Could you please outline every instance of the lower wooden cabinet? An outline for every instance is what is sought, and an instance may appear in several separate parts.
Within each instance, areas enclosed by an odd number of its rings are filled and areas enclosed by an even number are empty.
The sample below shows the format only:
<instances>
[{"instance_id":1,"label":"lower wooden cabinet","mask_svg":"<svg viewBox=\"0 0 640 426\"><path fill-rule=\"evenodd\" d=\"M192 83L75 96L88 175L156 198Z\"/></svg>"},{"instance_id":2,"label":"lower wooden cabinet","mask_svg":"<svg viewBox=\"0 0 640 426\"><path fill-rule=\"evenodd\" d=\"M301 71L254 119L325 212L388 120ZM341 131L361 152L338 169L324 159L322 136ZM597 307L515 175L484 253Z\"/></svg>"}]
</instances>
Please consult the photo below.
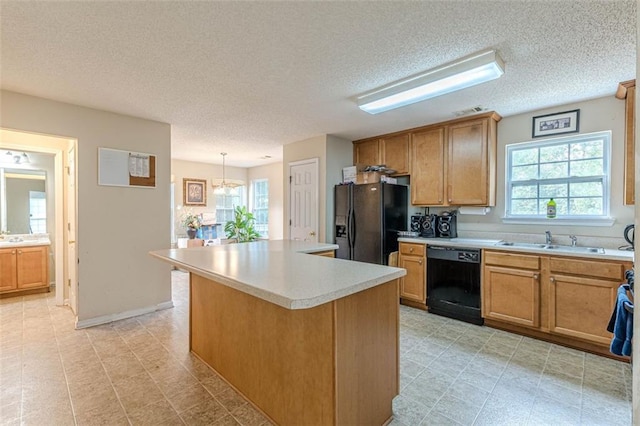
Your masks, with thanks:
<instances>
[{"instance_id":1,"label":"lower wooden cabinet","mask_svg":"<svg viewBox=\"0 0 640 426\"><path fill-rule=\"evenodd\" d=\"M398 266L407 270L407 274L400 279L400 298L424 304L426 303L426 245L422 244L408 243L399 243L399 255Z\"/></svg>"},{"instance_id":2,"label":"lower wooden cabinet","mask_svg":"<svg viewBox=\"0 0 640 426\"><path fill-rule=\"evenodd\" d=\"M29 247L20 247L0 249L0 293L6 293L39 288L48 288L49 284L48 273L48 246L33 246Z\"/></svg>"},{"instance_id":3,"label":"lower wooden cabinet","mask_svg":"<svg viewBox=\"0 0 640 426\"><path fill-rule=\"evenodd\" d=\"M499 253L486 251L484 257L483 280L483 300L482 309L484 318L489 318L528 327L540 328L540 261L539 256L526 255L511 253Z\"/></svg>"},{"instance_id":4,"label":"lower wooden cabinet","mask_svg":"<svg viewBox=\"0 0 640 426\"><path fill-rule=\"evenodd\" d=\"M624 271L633 267L630 262L578 258L561 256L541 256L485 250L483 255L482 310L487 325L499 325L527 334L527 330L531 330L531 335L605 354L613 336L606 329L614 307L618 288L624 280Z\"/></svg>"},{"instance_id":5,"label":"lower wooden cabinet","mask_svg":"<svg viewBox=\"0 0 640 426\"><path fill-rule=\"evenodd\" d=\"M324 251L312 253L312 254L325 257L329 257L334 258L335 256L335 251L333 250L327 250L329 251Z\"/></svg>"},{"instance_id":6,"label":"lower wooden cabinet","mask_svg":"<svg viewBox=\"0 0 640 426\"><path fill-rule=\"evenodd\" d=\"M552 258L550 262L549 291L549 329L551 333L575 338L604 345L608 345L611 341L611 334L606 329L609 320L616 300L618 287L624 279L624 270L632 266L619 262L599 262L595 261L560 258Z\"/></svg>"}]
</instances>

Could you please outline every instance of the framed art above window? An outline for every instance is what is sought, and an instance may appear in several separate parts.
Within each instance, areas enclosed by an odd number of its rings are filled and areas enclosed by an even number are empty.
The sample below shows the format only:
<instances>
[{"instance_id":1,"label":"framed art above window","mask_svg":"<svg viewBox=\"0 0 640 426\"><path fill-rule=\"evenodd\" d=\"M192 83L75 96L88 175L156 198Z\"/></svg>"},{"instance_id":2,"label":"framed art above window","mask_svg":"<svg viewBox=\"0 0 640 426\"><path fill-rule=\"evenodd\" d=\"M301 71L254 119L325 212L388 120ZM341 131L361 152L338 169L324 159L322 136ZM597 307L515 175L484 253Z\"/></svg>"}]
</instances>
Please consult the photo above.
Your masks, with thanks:
<instances>
[{"instance_id":1,"label":"framed art above window","mask_svg":"<svg viewBox=\"0 0 640 426\"><path fill-rule=\"evenodd\" d=\"M532 136L533 138L579 132L579 115L580 109L575 110L533 117L533 123Z\"/></svg>"},{"instance_id":2,"label":"framed art above window","mask_svg":"<svg viewBox=\"0 0 640 426\"><path fill-rule=\"evenodd\" d=\"M200 179L187 178L183 178L183 204L186 206L206 206L206 180Z\"/></svg>"}]
</instances>

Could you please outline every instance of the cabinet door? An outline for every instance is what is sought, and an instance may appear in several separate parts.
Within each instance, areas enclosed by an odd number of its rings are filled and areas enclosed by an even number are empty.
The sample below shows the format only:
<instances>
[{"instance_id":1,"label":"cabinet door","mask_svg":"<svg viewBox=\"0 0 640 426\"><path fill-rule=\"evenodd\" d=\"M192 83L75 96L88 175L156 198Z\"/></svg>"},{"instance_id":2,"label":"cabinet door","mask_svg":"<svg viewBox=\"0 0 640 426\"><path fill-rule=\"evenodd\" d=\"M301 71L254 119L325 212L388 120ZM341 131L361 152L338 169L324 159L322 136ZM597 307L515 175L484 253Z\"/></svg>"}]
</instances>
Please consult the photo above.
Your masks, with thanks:
<instances>
[{"instance_id":1,"label":"cabinet door","mask_svg":"<svg viewBox=\"0 0 640 426\"><path fill-rule=\"evenodd\" d=\"M550 278L550 300L549 307L550 329L552 333L568 336L599 344L606 345L610 344L612 335L606 329L614 306L617 293L618 282L565 275L553 274Z\"/></svg>"},{"instance_id":2,"label":"cabinet door","mask_svg":"<svg viewBox=\"0 0 640 426\"><path fill-rule=\"evenodd\" d=\"M488 125L487 120L478 120L449 126L448 133L447 184L447 204L456 206L469 205L489 205L488 175L489 171L487 138L488 132Z\"/></svg>"},{"instance_id":3,"label":"cabinet door","mask_svg":"<svg viewBox=\"0 0 640 426\"><path fill-rule=\"evenodd\" d=\"M491 266L485 266L483 286L483 317L502 321L518 325L536 328L540 327L540 275L539 271L524 270Z\"/></svg>"},{"instance_id":4,"label":"cabinet door","mask_svg":"<svg viewBox=\"0 0 640 426\"><path fill-rule=\"evenodd\" d=\"M445 128L437 128L426 131L413 133L411 137L411 204L416 205L445 205L444 192L444 174L445 132Z\"/></svg>"},{"instance_id":5,"label":"cabinet door","mask_svg":"<svg viewBox=\"0 0 640 426\"><path fill-rule=\"evenodd\" d=\"M379 139L366 141L354 143L354 164L373 165L377 165L381 164L380 151L379 146Z\"/></svg>"},{"instance_id":6,"label":"cabinet door","mask_svg":"<svg viewBox=\"0 0 640 426\"><path fill-rule=\"evenodd\" d=\"M635 202L635 151L634 147L635 143L635 80L633 85L627 88L626 101L626 105L625 144L625 165L624 188L624 205L633 205Z\"/></svg>"},{"instance_id":7,"label":"cabinet door","mask_svg":"<svg viewBox=\"0 0 640 426\"><path fill-rule=\"evenodd\" d=\"M403 268L407 270L407 275L400 279L400 297L406 299L416 301L424 304L426 301L426 263L424 257L414 256L401 256L399 258L399 267Z\"/></svg>"},{"instance_id":8,"label":"cabinet door","mask_svg":"<svg viewBox=\"0 0 640 426\"><path fill-rule=\"evenodd\" d=\"M37 247L23 247L17 249L17 285L19 289L42 287L48 286L48 248L45 246L39 246Z\"/></svg>"},{"instance_id":9,"label":"cabinet door","mask_svg":"<svg viewBox=\"0 0 640 426\"><path fill-rule=\"evenodd\" d=\"M16 257L17 253L16 249L2 249L0 252L0 292L13 290L17 289L16 262Z\"/></svg>"},{"instance_id":10,"label":"cabinet door","mask_svg":"<svg viewBox=\"0 0 640 426\"><path fill-rule=\"evenodd\" d=\"M396 171L395 175L405 175L409 173L409 147L410 135L408 133L391 137L381 139L380 144L382 155L382 163L386 165L387 167Z\"/></svg>"}]
</instances>

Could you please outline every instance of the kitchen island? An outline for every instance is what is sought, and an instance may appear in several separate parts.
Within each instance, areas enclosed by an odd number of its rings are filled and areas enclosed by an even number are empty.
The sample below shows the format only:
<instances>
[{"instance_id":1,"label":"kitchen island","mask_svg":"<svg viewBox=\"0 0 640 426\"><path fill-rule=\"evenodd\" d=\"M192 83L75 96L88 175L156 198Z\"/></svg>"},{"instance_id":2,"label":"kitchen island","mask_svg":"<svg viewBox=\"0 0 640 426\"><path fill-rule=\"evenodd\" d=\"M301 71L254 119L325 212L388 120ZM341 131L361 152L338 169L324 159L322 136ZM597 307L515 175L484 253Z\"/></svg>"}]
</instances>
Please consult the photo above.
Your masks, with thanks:
<instances>
[{"instance_id":1,"label":"kitchen island","mask_svg":"<svg viewBox=\"0 0 640 426\"><path fill-rule=\"evenodd\" d=\"M334 245L282 240L195 248L154 251L151 255L190 272L190 349L273 421L283 425L331 425L354 424L382 425L392 417L392 400L399 392L399 332L398 279L406 273L402 269L311 255L338 248Z\"/></svg>"}]
</instances>

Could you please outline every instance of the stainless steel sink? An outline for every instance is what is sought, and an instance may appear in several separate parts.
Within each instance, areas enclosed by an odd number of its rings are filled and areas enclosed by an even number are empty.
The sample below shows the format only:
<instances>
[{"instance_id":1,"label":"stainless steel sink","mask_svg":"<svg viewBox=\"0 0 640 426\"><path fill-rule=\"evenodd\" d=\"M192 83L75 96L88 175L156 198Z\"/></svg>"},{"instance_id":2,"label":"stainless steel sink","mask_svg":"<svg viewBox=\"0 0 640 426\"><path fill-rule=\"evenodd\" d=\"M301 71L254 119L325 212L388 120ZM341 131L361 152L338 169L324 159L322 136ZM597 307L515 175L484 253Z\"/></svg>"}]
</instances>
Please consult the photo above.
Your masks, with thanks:
<instances>
[{"instance_id":1,"label":"stainless steel sink","mask_svg":"<svg viewBox=\"0 0 640 426\"><path fill-rule=\"evenodd\" d=\"M581 253L604 254L605 252L604 248L600 247L587 247L564 245L546 244L530 243L526 243L505 241L501 241L496 244L496 246L503 246L507 247L541 249L548 250L569 252L576 253Z\"/></svg>"}]
</instances>

